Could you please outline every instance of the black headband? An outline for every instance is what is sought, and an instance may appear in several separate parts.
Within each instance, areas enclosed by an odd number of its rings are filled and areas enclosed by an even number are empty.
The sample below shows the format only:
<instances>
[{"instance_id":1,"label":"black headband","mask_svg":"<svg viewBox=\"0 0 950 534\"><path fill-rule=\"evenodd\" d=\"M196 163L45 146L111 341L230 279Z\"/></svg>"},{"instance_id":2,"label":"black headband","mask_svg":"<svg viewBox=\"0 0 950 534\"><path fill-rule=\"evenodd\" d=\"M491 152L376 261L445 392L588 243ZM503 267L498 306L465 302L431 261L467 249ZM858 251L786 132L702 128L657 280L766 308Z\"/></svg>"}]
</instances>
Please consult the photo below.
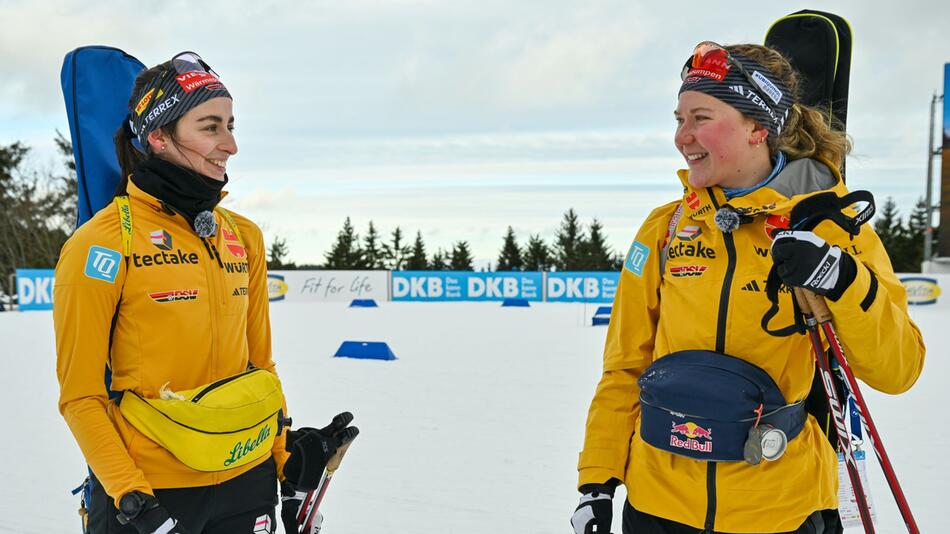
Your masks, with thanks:
<instances>
[{"instance_id":1,"label":"black headband","mask_svg":"<svg viewBox=\"0 0 950 534\"><path fill-rule=\"evenodd\" d=\"M772 138L778 138L783 129L790 110L795 101L791 92L777 76L757 62L736 52L729 52L722 48L715 48L701 55L696 54L686 62L683 72L683 81L679 93L687 91L695 91L710 95L730 105L768 130Z\"/></svg>"},{"instance_id":2,"label":"black headband","mask_svg":"<svg viewBox=\"0 0 950 534\"><path fill-rule=\"evenodd\" d=\"M195 107L211 99L220 97L233 98L213 70L194 52L182 52L171 59L171 66L165 69L135 95L134 104L128 115L128 129L138 141L144 151L148 147L147 137L149 133L173 122Z\"/></svg>"}]
</instances>

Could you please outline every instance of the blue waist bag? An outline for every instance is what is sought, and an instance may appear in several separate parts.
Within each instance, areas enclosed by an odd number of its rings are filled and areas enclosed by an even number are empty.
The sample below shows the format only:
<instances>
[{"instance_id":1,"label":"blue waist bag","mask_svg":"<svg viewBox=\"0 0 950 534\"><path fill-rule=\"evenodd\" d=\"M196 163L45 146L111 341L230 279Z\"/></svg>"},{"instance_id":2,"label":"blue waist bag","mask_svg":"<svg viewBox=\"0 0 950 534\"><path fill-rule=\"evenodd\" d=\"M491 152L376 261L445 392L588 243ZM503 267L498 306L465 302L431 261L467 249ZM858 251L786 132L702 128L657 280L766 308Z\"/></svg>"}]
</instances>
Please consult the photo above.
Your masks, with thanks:
<instances>
[{"instance_id":1,"label":"blue waist bag","mask_svg":"<svg viewBox=\"0 0 950 534\"><path fill-rule=\"evenodd\" d=\"M644 371L639 379L641 411L640 435L645 442L654 447L675 454L701 460L726 462L745 461L755 464L761 459L749 459L749 443L754 442L757 447L763 431L776 435L782 433L781 451L766 459L778 459L784 451L785 444L799 434L807 417L803 401L788 405L774 380L762 369L744 360L716 352L701 350L689 350L676 352L660 358Z\"/></svg>"}]
</instances>

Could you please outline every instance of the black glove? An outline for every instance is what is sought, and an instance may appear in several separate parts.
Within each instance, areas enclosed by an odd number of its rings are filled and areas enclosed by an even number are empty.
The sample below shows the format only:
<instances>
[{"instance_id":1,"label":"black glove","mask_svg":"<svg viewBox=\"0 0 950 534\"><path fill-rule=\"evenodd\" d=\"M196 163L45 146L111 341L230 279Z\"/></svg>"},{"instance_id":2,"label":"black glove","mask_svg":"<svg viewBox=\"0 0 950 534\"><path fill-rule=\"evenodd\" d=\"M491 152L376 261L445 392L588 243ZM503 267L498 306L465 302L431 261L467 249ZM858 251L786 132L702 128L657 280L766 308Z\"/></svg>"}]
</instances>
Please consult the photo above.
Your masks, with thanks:
<instances>
[{"instance_id":1,"label":"black glove","mask_svg":"<svg viewBox=\"0 0 950 534\"><path fill-rule=\"evenodd\" d=\"M281 521L284 527L285 533L298 534L300 527L297 517L303 504L309 492L295 490L294 485L285 480L281 484ZM319 533L322 525L323 517L319 510L310 531L305 534L315 534Z\"/></svg>"},{"instance_id":2,"label":"black glove","mask_svg":"<svg viewBox=\"0 0 950 534\"><path fill-rule=\"evenodd\" d=\"M286 449L291 453L284 467L285 478L298 491L309 491L316 488L328 463L339 447L352 441L359 433L358 428L348 426L353 419L352 413L344 412L334 417L330 425L322 429L304 427L287 433Z\"/></svg>"},{"instance_id":3,"label":"black glove","mask_svg":"<svg viewBox=\"0 0 950 534\"><path fill-rule=\"evenodd\" d=\"M582 494L580 502L571 519L571 523L576 534L609 534L611 529L613 507L612 502L614 488L604 484L587 484L580 487Z\"/></svg>"},{"instance_id":4,"label":"black glove","mask_svg":"<svg viewBox=\"0 0 950 534\"><path fill-rule=\"evenodd\" d=\"M163 508L156 497L138 491L134 491L122 497L118 517L119 522L124 525L129 523L141 534L153 534L157 532L164 534L187 534L186 530Z\"/></svg>"},{"instance_id":5,"label":"black glove","mask_svg":"<svg viewBox=\"0 0 950 534\"><path fill-rule=\"evenodd\" d=\"M812 232L787 230L777 232L771 247L771 254L779 275L785 284L791 287L800 287L837 301L854 280L857 272L856 264L853 258L836 246L831 246Z\"/></svg>"}]
</instances>

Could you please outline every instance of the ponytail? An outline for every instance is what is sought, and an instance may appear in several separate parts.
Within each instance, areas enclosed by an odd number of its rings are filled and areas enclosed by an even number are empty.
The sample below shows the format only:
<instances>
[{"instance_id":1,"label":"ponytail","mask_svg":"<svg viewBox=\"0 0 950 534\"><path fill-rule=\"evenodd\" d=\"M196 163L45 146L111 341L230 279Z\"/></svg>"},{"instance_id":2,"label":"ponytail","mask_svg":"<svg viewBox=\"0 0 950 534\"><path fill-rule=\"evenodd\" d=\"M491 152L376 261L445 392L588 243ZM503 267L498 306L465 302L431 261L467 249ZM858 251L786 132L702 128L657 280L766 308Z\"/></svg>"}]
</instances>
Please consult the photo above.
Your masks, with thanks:
<instances>
[{"instance_id":1,"label":"ponytail","mask_svg":"<svg viewBox=\"0 0 950 534\"><path fill-rule=\"evenodd\" d=\"M143 146L144 153L134 146L132 135L127 126L122 123L114 134L114 141L117 159L120 167L121 177L115 191L114 196L126 195L129 177L140 163L154 156L153 152L149 146ZM171 62L169 61L142 71L135 80L128 105L128 109L132 110L137 104L137 99L141 98L140 94L144 88L171 66ZM177 120L167 125L159 128L174 140Z\"/></svg>"},{"instance_id":2,"label":"ponytail","mask_svg":"<svg viewBox=\"0 0 950 534\"><path fill-rule=\"evenodd\" d=\"M775 140L770 136L767 141L770 153L774 157L777 151L783 151L790 160L809 158L822 160L833 165L839 170L843 165L846 155L851 151L852 145L840 124L833 121L830 115L816 108L797 103L792 106L781 134ZM726 47L750 58L756 61L780 78L798 99L798 76L788 60L776 50L761 45L741 44Z\"/></svg>"}]
</instances>

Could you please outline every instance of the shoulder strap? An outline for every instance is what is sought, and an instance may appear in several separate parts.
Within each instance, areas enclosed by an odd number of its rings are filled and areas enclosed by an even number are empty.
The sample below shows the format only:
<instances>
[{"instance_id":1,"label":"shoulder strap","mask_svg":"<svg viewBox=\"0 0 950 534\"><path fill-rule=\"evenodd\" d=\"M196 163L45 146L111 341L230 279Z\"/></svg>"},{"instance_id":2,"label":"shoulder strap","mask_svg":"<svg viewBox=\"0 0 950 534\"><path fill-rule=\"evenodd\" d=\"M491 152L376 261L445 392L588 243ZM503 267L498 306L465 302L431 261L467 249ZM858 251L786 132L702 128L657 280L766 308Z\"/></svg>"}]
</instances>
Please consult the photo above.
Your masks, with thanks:
<instances>
[{"instance_id":1,"label":"shoulder strap","mask_svg":"<svg viewBox=\"0 0 950 534\"><path fill-rule=\"evenodd\" d=\"M239 243L244 247L244 243L240 231L236 222L231 215L226 209L216 206L215 211L225 219L230 227L237 237Z\"/></svg>"},{"instance_id":2,"label":"shoulder strap","mask_svg":"<svg viewBox=\"0 0 950 534\"><path fill-rule=\"evenodd\" d=\"M665 270L665 266L669 247L674 236L680 219L683 212L683 206L681 202L677 206L670 220L666 237L660 252L659 260L660 272L661 278Z\"/></svg>"},{"instance_id":3,"label":"shoulder strap","mask_svg":"<svg viewBox=\"0 0 950 534\"><path fill-rule=\"evenodd\" d=\"M122 237L123 254L126 268L126 274L122 281L122 288L120 292L124 292L125 282L129 275L129 265L132 247L132 232L133 228L130 202L128 195L114 196L113 203L117 206ZM121 295L113 315L110 326L108 355L104 378L107 392L110 399L118 398L122 393L111 390L111 352L115 330L121 304Z\"/></svg>"},{"instance_id":4,"label":"shoulder strap","mask_svg":"<svg viewBox=\"0 0 950 534\"><path fill-rule=\"evenodd\" d=\"M129 199L127 195L114 197L114 203L118 209L120 226L122 234L123 253L126 260L131 256L132 240L132 217Z\"/></svg>"}]
</instances>

